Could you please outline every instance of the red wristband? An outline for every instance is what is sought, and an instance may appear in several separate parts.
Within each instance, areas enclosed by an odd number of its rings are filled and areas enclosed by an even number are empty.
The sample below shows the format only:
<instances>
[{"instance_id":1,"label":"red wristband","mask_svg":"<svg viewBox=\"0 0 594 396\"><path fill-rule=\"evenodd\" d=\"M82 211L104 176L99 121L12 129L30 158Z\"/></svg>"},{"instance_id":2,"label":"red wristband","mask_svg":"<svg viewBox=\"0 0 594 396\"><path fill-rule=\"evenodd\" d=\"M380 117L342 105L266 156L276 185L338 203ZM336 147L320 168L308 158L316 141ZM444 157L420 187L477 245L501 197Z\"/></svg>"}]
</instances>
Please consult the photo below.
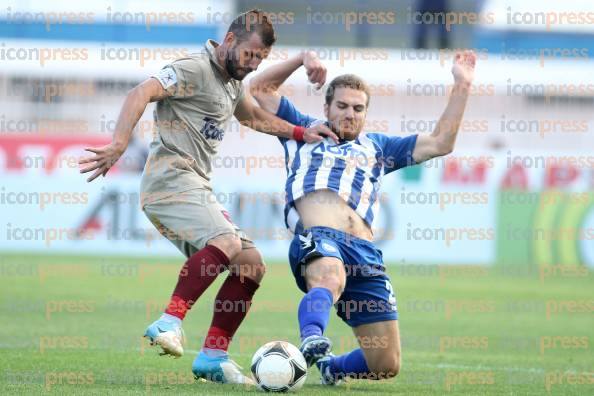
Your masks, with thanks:
<instances>
[{"instance_id":1,"label":"red wristband","mask_svg":"<svg viewBox=\"0 0 594 396\"><path fill-rule=\"evenodd\" d=\"M303 139L306 128L302 126L295 126L293 129L293 139L297 141L303 141Z\"/></svg>"}]
</instances>

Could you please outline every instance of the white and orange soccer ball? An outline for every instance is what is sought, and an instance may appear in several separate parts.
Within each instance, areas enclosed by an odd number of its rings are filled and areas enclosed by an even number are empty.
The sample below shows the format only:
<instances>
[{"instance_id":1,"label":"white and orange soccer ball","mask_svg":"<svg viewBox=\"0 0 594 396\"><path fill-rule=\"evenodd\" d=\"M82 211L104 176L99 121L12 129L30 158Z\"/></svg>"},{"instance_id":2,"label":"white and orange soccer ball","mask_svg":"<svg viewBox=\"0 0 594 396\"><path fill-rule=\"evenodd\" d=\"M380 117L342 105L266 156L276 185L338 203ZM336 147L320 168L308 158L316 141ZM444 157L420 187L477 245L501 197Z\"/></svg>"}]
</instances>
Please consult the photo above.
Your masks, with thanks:
<instances>
[{"instance_id":1,"label":"white and orange soccer ball","mask_svg":"<svg viewBox=\"0 0 594 396\"><path fill-rule=\"evenodd\" d=\"M252 359L251 370L254 378L260 388L265 391L274 392L278 392L295 391L301 388L305 382L307 375L307 365L303 356L297 347L285 341L274 341L265 344L257 350Z\"/></svg>"}]
</instances>

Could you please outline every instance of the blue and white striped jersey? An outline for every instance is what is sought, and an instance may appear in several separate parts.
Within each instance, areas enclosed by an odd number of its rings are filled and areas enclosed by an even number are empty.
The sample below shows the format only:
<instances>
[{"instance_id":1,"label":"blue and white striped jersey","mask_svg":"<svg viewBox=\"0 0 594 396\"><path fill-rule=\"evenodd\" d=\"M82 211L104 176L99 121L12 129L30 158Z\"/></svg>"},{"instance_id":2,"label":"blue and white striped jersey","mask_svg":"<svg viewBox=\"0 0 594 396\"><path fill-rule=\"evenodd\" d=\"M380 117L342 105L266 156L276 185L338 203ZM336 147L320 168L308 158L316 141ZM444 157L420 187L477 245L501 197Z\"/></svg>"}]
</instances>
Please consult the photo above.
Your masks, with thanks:
<instances>
[{"instance_id":1,"label":"blue and white striped jersey","mask_svg":"<svg viewBox=\"0 0 594 396\"><path fill-rule=\"evenodd\" d=\"M302 233L303 228L293 202L301 197L316 190L328 189L336 192L371 228L379 210L378 196L382 176L407 165L414 165L412 154L418 136L412 135L404 138L392 137L378 133L367 133L361 132L357 139L350 141L345 140L336 144L329 137L318 143L308 143L279 138L284 147L287 176L285 188L286 195L285 222L288 228L295 233ZM293 124L308 127L322 121L300 113L286 97L282 97L277 116Z\"/></svg>"}]
</instances>

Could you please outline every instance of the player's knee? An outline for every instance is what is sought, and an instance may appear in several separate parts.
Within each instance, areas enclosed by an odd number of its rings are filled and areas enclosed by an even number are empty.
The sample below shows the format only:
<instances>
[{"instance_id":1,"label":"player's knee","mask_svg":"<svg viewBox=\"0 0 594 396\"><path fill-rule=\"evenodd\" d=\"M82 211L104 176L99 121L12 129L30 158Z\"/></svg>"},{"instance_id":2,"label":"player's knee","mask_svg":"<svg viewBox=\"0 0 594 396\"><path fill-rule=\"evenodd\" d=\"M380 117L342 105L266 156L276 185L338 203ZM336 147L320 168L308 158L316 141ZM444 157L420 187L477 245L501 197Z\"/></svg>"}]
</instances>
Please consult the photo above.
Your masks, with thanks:
<instances>
[{"instance_id":1,"label":"player's knee","mask_svg":"<svg viewBox=\"0 0 594 396\"><path fill-rule=\"evenodd\" d=\"M308 285L309 285L309 289L319 287L328 289L332 293L334 302L336 302L344 290L344 282L338 276L334 275L325 275L327 276L318 277L314 279L309 280Z\"/></svg>"},{"instance_id":2,"label":"player's knee","mask_svg":"<svg viewBox=\"0 0 594 396\"><path fill-rule=\"evenodd\" d=\"M328 287L331 291L332 292L334 301L337 301L340 296L343 292L345 286L343 281L338 277L333 277L329 279L327 283Z\"/></svg>"},{"instance_id":3,"label":"player's knee","mask_svg":"<svg viewBox=\"0 0 594 396\"><path fill-rule=\"evenodd\" d=\"M346 276L341 266L325 264L319 265L316 263L307 267L305 276L307 283L309 289L317 287L325 288L331 291L334 302L336 302L344 290L346 282Z\"/></svg>"},{"instance_id":4,"label":"player's knee","mask_svg":"<svg viewBox=\"0 0 594 396\"><path fill-rule=\"evenodd\" d=\"M370 370L378 380L384 379L388 379L397 376L400 370L400 356L397 354L388 354L381 357L372 361L368 365Z\"/></svg>"},{"instance_id":5,"label":"player's knee","mask_svg":"<svg viewBox=\"0 0 594 396\"><path fill-rule=\"evenodd\" d=\"M266 267L263 261L262 256L258 250L254 248L255 249L244 249L234 258L229 267L231 273L236 274L242 278L248 278L258 283L260 283L266 271Z\"/></svg>"},{"instance_id":6,"label":"player's knee","mask_svg":"<svg viewBox=\"0 0 594 396\"><path fill-rule=\"evenodd\" d=\"M230 260L232 259L240 253L242 249L242 245L241 240L238 236L230 234L225 234L214 238L208 241L208 245L213 245L222 251L228 258Z\"/></svg>"},{"instance_id":7,"label":"player's knee","mask_svg":"<svg viewBox=\"0 0 594 396\"><path fill-rule=\"evenodd\" d=\"M260 253L256 252L248 262L249 268L250 278L259 283L260 283L266 272L266 266Z\"/></svg>"}]
</instances>

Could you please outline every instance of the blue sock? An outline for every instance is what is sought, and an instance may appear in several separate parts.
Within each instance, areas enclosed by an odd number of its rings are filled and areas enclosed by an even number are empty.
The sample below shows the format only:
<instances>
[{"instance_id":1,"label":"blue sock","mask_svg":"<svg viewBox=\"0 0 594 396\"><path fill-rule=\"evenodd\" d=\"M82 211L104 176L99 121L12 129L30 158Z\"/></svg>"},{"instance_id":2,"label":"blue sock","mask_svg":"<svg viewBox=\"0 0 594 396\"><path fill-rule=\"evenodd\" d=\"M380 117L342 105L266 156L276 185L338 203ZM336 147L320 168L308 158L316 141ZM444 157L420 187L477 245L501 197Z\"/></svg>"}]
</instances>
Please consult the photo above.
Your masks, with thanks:
<instances>
[{"instance_id":1,"label":"blue sock","mask_svg":"<svg viewBox=\"0 0 594 396\"><path fill-rule=\"evenodd\" d=\"M331 291L325 288L317 287L311 289L302 299L298 311L298 317L300 328L300 332L302 340L309 336L316 335L322 335L328 323L330 311L333 300Z\"/></svg>"},{"instance_id":2,"label":"blue sock","mask_svg":"<svg viewBox=\"0 0 594 396\"><path fill-rule=\"evenodd\" d=\"M358 378L362 377L363 374L368 374L370 371L365 359L364 355L361 349L356 349L348 353L332 358L330 366L330 373L334 375L335 377L340 379L348 376Z\"/></svg>"}]
</instances>

